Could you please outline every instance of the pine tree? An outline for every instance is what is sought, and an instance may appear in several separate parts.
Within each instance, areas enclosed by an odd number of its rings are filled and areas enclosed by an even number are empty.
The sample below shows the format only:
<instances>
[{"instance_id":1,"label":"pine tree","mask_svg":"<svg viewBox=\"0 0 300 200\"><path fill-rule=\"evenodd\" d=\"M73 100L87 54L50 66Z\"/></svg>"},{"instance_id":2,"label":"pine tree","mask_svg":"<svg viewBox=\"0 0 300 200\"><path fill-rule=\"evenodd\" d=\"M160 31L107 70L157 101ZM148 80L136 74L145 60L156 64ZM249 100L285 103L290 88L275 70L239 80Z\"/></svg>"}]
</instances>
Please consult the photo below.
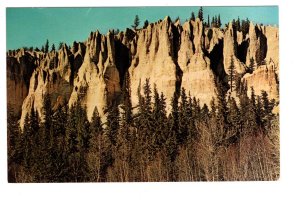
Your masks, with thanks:
<instances>
[{"instance_id":1,"label":"pine tree","mask_svg":"<svg viewBox=\"0 0 300 200\"><path fill-rule=\"evenodd\" d=\"M120 126L120 115L118 105L116 101L114 100L109 106L107 110L107 119L104 138L103 139L103 149L101 153L103 157L104 158L100 159L101 167L100 169L101 173L101 181L106 181L107 177L107 171L110 166L112 166L116 157L118 152L117 141L119 136Z\"/></svg>"},{"instance_id":2,"label":"pine tree","mask_svg":"<svg viewBox=\"0 0 300 200\"><path fill-rule=\"evenodd\" d=\"M256 123L258 127L258 129L262 131L263 133L264 131L263 117L264 118L263 108L260 96L257 96L256 107L255 112L256 110Z\"/></svg>"},{"instance_id":3,"label":"pine tree","mask_svg":"<svg viewBox=\"0 0 300 200\"><path fill-rule=\"evenodd\" d=\"M18 157L22 151L21 150L21 149L16 148L18 147L18 143L21 137L20 133L19 135L19 130L17 120L18 122L18 117L15 115L13 110L10 104L8 104L7 109L7 141L8 169L8 182L10 183L18 181L15 175L17 170L16 169L17 164L20 164L20 157Z\"/></svg>"},{"instance_id":4,"label":"pine tree","mask_svg":"<svg viewBox=\"0 0 300 200\"><path fill-rule=\"evenodd\" d=\"M151 114L152 110L151 105L151 97L152 99L151 95L152 91L151 93L150 83L150 79L148 78L147 78L143 87L145 102L144 106L146 117L149 118Z\"/></svg>"},{"instance_id":5,"label":"pine tree","mask_svg":"<svg viewBox=\"0 0 300 200\"><path fill-rule=\"evenodd\" d=\"M151 141L153 141L153 133L155 128L154 126L154 122L152 117L152 113L151 98L152 100L151 94L152 92L150 86L150 79L146 79L145 83L143 87L144 95L144 109L142 114L141 112L140 124L140 128L141 134L140 141L139 141L142 148L142 151L145 151L146 163L147 161L147 160L152 158L153 152L151 148Z\"/></svg>"},{"instance_id":6,"label":"pine tree","mask_svg":"<svg viewBox=\"0 0 300 200\"><path fill-rule=\"evenodd\" d=\"M197 116L196 114L197 104L194 104L190 92L189 93L188 98L188 102L186 110L186 117L188 125L187 126L187 135L186 142L188 146L191 146L191 143L195 141L194 140L196 136L196 124ZM196 102L196 99L195 100Z\"/></svg>"},{"instance_id":7,"label":"pine tree","mask_svg":"<svg viewBox=\"0 0 300 200\"><path fill-rule=\"evenodd\" d=\"M148 20L145 20L144 23L143 29L147 28L149 24Z\"/></svg>"},{"instance_id":8,"label":"pine tree","mask_svg":"<svg viewBox=\"0 0 300 200\"><path fill-rule=\"evenodd\" d=\"M58 50L62 49L64 43L62 42L60 42L59 45Z\"/></svg>"},{"instance_id":9,"label":"pine tree","mask_svg":"<svg viewBox=\"0 0 300 200\"><path fill-rule=\"evenodd\" d=\"M195 15L193 11L191 14L190 20L192 21L195 21Z\"/></svg>"},{"instance_id":10,"label":"pine tree","mask_svg":"<svg viewBox=\"0 0 300 200\"><path fill-rule=\"evenodd\" d=\"M56 49L55 48L55 44L52 44L51 51L54 51L54 53Z\"/></svg>"},{"instance_id":11,"label":"pine tree","mask_svg":"<svg viewBox=\"0 0 300 200\"><path fill-rule=\"evenodd\" d=\"M68 111L67 110L68 106L66 100L64 100L63 104L59 104L58 108L57 108L56 112L53 113L52 122L52 128L54 138L53 149L53 156L52 160L56 160L53 164L52 170L54 175L51 179L51 181L58 182L66 182L68 178L68 174L65 169L66 169L68 163L67 152L67 148L66 127L66 123L68 119L67 113Z\"/></svg>"},{"instance_id":12,"label":"pine tree","mask_svg":"<svg viewBox=\"0 0 300 200\"><path fill-rule=\"evenodd\" d=\"M218 140L220 140L218 131L219 131L217 115L217 110L216 101L214 97L213 97L210 103L211 111L210 109L209 116L209 126L208 126L212 135L212 143L215 144L216 144Z\"/></svg>"},{"instance_id":13,"label":"pine tree","mask_svg":"<svg viewBox=\"0 0 300 200\"><path fill-rule=\"evenodd\" d=\"M137 89L138 101L138 112L139 114L144 113L144 109L145 99L142 95L141 92L141 81L140 79L139 84Z\"/></svg>"},{"instance_id":14,"label":"pine tree","mask_svg":"<svg viewBox=\"0 0 300 200\"><path fill-rule=\"evenodd\" d=\"M274 102L270 101L268 95L266 91L261 91L261 96L263 111L263 115L262 120L266 130L270 130L269 129L271 125L271 122L274 116L274 113L273 115L272 111L274 107Z\"/></svg>"},{"instance_id":15,"label":"pine tree","mask_svg":"<svg viewBox=\"0 0 300 200\"><path fill-rule=\"evenodd\" d=\"M137 30L137 28L139 25L140 21L138 15L136 15L134 21L134 22L132 26L133 29L136 30Z\"/></svg>"},{"instance_id":16,"label":"pine tree","mask_svg":"<svg viewBox=\"0 0 300 200\"><path fill-rule=\"evenodd\" d=\"M90 124L87 118L87 116L86 107L81 107L80 104L76 104L80 106L77 108L79 117L79 122L78 120L77 126L79 138L79 164L78 168L79 168L77 176L78 176L78 181L88 181L90 176L90 173L88 165L88 157L91 145L91 135Z\"/></svg>"},{"instance_id":17,"label":"pine tree","mask_svg":"<svg viewBox=\"0 0 300 200\"><path fill-rule=\"evenodd\" d=\"M186 93L185 88L182 88L181 91L180 98L181 100L179 110L179 132L177 135L177 140L178 144L182 144L185 143L186 140L188 135L188 115L187 111L188 105L188 99Z\"/></svg>"},{"instance_id":18,"label":"pine tree","mask_svg":"<svg viewBox=\"0 0 300 200\"><path fill-rule=\"evenodd\" d=\"M198 18L201 20L199 21L203 21L203 7L201 6L198 12Z\"/></svg>"},{"instance_id":19,"label":"pine tree","mask_svg":"<svg viewBox=\"0 0 300 200\"><path fill-rule=\"evenodd\" d=\"M77 119L75 105L72 105L69 110L69 113L67 122L66 135L67 133L68 150L69 154L72 154L78 152L79 148L78 146L79 140L78 142L77 125Z\"/></svg>"},{"instance_id":20,"label":"pine tree","mask_svg":"<svg viewBox=\"0 0 300 200\"><path fill-rule=\"evenodd\" d=\"M217 23L218 24L218 28L220 28L222 25L220 15L219 13Z\"/></svg>"},{"instance_id":21,"label":"pine tree","mask_svg":"<svg viewBox=\"0 0 300 200\"><path fill-rule=\"evenodd\" d=\"M208 27L211 27L209 14L208 16L208 22L207 23Z\"/></svg>"},{"instance_id":22,"label":"pine tree","mask_svg":"<svg viewBox=\"0 0 300 200\"><path fill-rule=\"evenodd\" d=\"M250 73L253 73L254 69L254 64L255 66L253 57L251 57L250 60L249 69Z\"/></svg>"},{"instance_id":23,"label":"pine tree","mask_svg":"<svg viewBox=\"0 0 300 200\"><path fill-rule=\"evenodd\" d=\"M40 178L42 182L48 182L52 180L54 175L53 170L53 162L54 158L53 157L55 149L54 144L55 146L54 134L52 124L52 114L53 114L52 110L50 94L46 93L44 96L42 112L43 119L41 121L41 126L38 138L40 146L39 151L39 158L38 156L39 164Z\"/></svg>"},{"instance_id":24,"label":"pine tree","mask_svg":"<svg viewBox=\"0 0 300 200\"><path fill-rule=\"evenodd\" d=\"M90 126L91 132L91 142L90 155L89 157L91 158L88 163L89 163L91 172L95 173L91 175L90 180L94 182L94 181L99 182L101 179L100 175L101 173L101 169L100 171L101 165L101 158L103 161L104 154L102 153L106 150L103 147L103 143L104 139L102 123L99 114L97 107L95 107L93 113L91 120Z\"/></svg>"},{"instance_id":25,"label":"pine tree","mask_svg":"<svg viewBox=\"0 0 300 200\"><path fill-rule=\"evenodd\" d=\"M169 138L166 143L167 145L167 151L172 161L174 161L176 157L177 151L177 140L179 133L179 114L178 101L178 97L175 91L174 94L171 100L172 104L172 110L169 118L170 124Z\"/></svg>"},{"instance_id":26,"label":"pine tree","mask_svg":"<svg viewBox=\"0 0 300 200\"><path fill-rule=\"evenodd\" d=\"M118 105L116 101L114 101L109 107L107 110L107 120L106 133L112 145L116 145L117 136L119 131L120 119L119 110Z\"/></svg>"},{"instance_id":27,"label":"pine tree","mask_svg":"<svg viewBox=\"0 0 300 200\"><path fill-rule=\"evenodd\" d=\"M247 33L249 32L249 30L250 22L248 18L246 20L242 20L241 30L243 34L243 38L245 38Z\"/></svg>"},{"instance_id":28,"label":"pine tree","mask_svg":"<svg viewBox=\"0 0 300 200\"><path fill-rule=\"evenodd\" d=\"M235 71L235 67L234 63L233 56L231 56L231 60L228 72L229 72L229 81L230 89L231 93L233 91L235 76L236 72Z\"/></svg>"},{"instance_id":29,"label":"pine tree","mask_svg":"<svg viewBox=\"0 0 300 200\"><path fill-rule=\"evenodd\" d=\"M24 166L30 174L30 170L32 163L33 165L32 155L33 139L33 131L30 122L30 115L28 114L26 114L24 122L23 135L24 133L24 148L23 146L24 151L23 152Z\"/></svg>"},{"instance_id":30,"label":"pine tree","mask_svg":"<svg viewBox=\"0 0 300 200\"><path fill-rule=\"evenodd\" d=\"M201 112L200 121L203 122L207 123L209 119L209 110L207 104L204 104L202 108L201 107Z\"/></svg>"},{"instance_id":31,"label":"pine tree","mask_svg":"<svg viewBox=\"0 0 300 200\"><path fill-rule=\"evenodd\" d=\"M45 53L48 53L49 51L49 42L47 38L45 45Z\"/></svg>"},{"instance_id":32,"label":"pine tree","mask_svg":"<svg viewBox=\"0 0 300 200\"><path fill-rule=\"evenodd\" d=\"M236 30L239 31L241 31L241 28L240 19L239 16L236 22L236 26L235 24L236 27Z\"/></svg>"},{"instance_id":33,"label":"pine tree","mask_svg":"<svg viewBox=\"0 0 300 200\"><path fill-rule=\"evenodd\" d=\"M162 148L162 144L166 141L166 133L167 129L166 125L167 121L166 112L166 100L163 94L164 93L161 93L161 97L158 92L155 83L154 86L154 91L153 89L154 97L153 114L152 118L153 122L154 130L153 128L154 134L153 141L151 145L154 150L154 154Z\"/></svg>"},{"instance_id":34,"label":"pine tree","mask_svg":"<svg viewBox=\"0 0 300 200\"><path fill-rule=\"evenodd\" d=\"M234 98L232 96L229 100L229 117L230 129L230 136L235 136L239 137L240 133L241 117L240 111Z\"/></svg>"},{"instance_id":35,"label":"pine tree","mask_svg":"<svg viewBox=\"0 0 300 200\"><path fill-rule=\"evenodd\" d=\"M169 176L169 181L176 181L178 176L177 173L176 166L174 165L178 152L177 136L179 133L179 115L178 100L178 96L175 91L174 94L171 100L172 110L168 120L169 122L169 131L167 131L168 135L165 144L166 161L166 168L168 172Z\"/></svg>"},{"instance_id":36,"label":"pine tree","mask_svg":"<svg viewBox=\"0 0 300 200\"><path fill-rule=\"evenodd\" d=\"M243 119L244 132L247 132L251 134L255 133L257 131L256 126L257 128L256 119L256 113L255 96L253 87L251 87L251 95L250 100L245 93L242 98L241 101L242 106L240 107L244 108L243 111L242 115L243 115L242 119Z\"/></svg>"},{"instance_id":37,"label":"pine tree","mask_svg":"<svg viewBox=\"0 0 300 200\"><path fill-rule=\"evenodd\" d=\"M226 99L226 90L222 84L219 80L216 80L217 88L217 119L218 121L217 126L218 124L219 135L216 137L219 137L219 139L223 139L227 136L228 124L228 114L229 112Z\"/></svg>"}]
</instances>

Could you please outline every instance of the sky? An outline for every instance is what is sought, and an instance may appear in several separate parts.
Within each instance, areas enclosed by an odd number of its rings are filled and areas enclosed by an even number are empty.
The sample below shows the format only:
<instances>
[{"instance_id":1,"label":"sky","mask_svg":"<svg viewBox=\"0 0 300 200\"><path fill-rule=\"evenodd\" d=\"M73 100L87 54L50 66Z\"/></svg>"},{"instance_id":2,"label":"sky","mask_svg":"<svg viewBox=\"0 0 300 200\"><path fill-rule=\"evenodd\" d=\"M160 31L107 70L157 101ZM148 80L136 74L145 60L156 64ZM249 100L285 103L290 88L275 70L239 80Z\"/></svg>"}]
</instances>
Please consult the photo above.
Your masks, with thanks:
<instances>
[{"instance_id":1,"label":"sky","mask_svg":"<svg viewBox=\"0 0 300 200\"><path fill-rule=\"evenodd\" d=\"M118 29L121 31L132 25L136 14L140 19L140 27L146 19L150 22L158 21L168 15L174 20L178 15L183 22L190 17L192 11L197 16L199 7L184 7L182 6L178 7L115 7L71 8L6 8L6 49L9 50L20 48L26 46L40 47L45 44L48 38L50 45L54 43L57 47L60 41L71 45L75 41L85 41L88 37L90 32L98 30L103 34L107 33L109 29ZM212 16L220 14L223 25L235 18L245 19L247 18L255 23L259 23L275 25L279 25L278 10L278 6L234 7L219 7L203 6L204 20L207 21L207 15L209 15L211 20Z\"/></svg>"}]
</instances>

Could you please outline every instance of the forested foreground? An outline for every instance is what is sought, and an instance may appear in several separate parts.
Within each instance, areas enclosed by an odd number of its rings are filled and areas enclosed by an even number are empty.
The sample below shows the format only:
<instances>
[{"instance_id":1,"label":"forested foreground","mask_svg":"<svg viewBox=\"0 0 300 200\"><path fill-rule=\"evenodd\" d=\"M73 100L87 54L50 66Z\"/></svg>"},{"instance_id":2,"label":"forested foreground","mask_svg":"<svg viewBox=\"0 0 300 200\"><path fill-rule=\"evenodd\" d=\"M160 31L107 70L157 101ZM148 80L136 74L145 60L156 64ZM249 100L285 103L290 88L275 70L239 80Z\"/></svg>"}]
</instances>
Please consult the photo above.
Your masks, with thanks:
<instances>
[{"instance_id":1,"label":"forested foreground","mask_svg":"<svg viewBox=\"0 0 300 200\"><path fill-rule=\"evenodd\" d=\"M212 100L209 110L206 104L201 107L199 102L183 89L174 94L171 105L171 112L167 116L165 96L154 88L152 92L148 79L144 85L139 87L139 104L136 108L132 108L128 79L123 85L122 99L118 102L112 102L107 109L107 119L105 123L101 122L97 109L95 108L91 122L87 119L86 109L81 107L79 103L70 107L65 103L54 110L51 109L51 102L48 94L44 100L43 120L33 108L26 118L22 132L18 124L18 118L8 111L8 182L113 182L136 181L206 181L251 180L277 180L279 176L279 130L278 117L272 113L275 101L270 101L266 92L262 91L261 96L255 96L253 90L250 98L246 95L247 87L245 83L240 83L235 87L236 99L226 94L226 87L218 84L217 98Z\"/></svg>"}]
</instances>

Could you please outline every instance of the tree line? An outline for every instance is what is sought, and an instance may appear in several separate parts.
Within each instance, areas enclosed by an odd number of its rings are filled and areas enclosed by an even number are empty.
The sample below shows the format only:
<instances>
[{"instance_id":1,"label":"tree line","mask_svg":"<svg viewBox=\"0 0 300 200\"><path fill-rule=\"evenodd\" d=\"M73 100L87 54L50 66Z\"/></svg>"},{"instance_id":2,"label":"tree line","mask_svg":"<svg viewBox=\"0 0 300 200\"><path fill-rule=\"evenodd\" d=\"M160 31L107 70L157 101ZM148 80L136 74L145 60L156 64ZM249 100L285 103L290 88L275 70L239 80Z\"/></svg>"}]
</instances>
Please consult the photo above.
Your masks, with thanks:
<instances>
[{"instance_id":1,"label":"tree line","mask_svg":"<svg viewBox=\"0 0 300 200\"><path fill-rule=\"evenodd\" d=\"M55 52L56 50L56 48L54 42L51 46L51 50L49 44L49 40L47 39L44 45L41 46L41 48L37 47L34 48L33 46L29 47L26 46L22 47L25 51L29 51L31 52L36 51L40 51L44 53ZM58 48L59 51L62 47L64 43L62 42L60 42Z\"/></svg>"}]
</instances>

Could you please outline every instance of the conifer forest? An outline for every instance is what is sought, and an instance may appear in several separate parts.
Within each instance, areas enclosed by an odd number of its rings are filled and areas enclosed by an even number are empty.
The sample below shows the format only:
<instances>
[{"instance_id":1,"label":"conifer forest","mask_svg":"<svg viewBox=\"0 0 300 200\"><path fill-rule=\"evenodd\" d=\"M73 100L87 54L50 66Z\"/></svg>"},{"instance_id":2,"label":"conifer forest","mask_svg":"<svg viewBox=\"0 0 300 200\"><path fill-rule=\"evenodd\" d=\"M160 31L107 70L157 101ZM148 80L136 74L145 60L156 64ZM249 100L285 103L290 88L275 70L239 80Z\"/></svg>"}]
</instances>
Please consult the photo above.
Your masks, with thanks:
<instances>
[{"instance_id":1,"label":"conifer forest","mask_svg":"<svg viewBox=\"0 0 300 200\"><path fill-rule=\"evenodd\" d=\"M239 105L234 98L226 98L223 85L218 85L218 97L211 102L211 111L205 103L201 108L197 100L187 93L183 87L179 96L175 95L172 99L172 112L167 116L165 96L155 88L152 92L148 79L143 86L143 94L139 93L139 103L136 109L132 107L130 99L130 89L126 83L122 90L122 102L119 106L112 103L107 109L107 119L106 123L101 122L97 109L94 110L91 122L87 120L86 110L77 103L69 108L66 103L58 107L56 111L52 111L49 95L43 102L44 121L42 121L36 111L32 110L26 117L23 130L21 134L16 119L9 111L8 116L8 159L9 165L8 174L10 182L83 182L174 181L228 181L251 180L277 180L279 175L278 117L272 113L274 102L269 100L266 92L262 91L261 95L255 97L253 90L250 99L247 95L245 83L241 82L237 89ZM135 114L132 109L138 110Z\"/></svg>"}]
</instances>

